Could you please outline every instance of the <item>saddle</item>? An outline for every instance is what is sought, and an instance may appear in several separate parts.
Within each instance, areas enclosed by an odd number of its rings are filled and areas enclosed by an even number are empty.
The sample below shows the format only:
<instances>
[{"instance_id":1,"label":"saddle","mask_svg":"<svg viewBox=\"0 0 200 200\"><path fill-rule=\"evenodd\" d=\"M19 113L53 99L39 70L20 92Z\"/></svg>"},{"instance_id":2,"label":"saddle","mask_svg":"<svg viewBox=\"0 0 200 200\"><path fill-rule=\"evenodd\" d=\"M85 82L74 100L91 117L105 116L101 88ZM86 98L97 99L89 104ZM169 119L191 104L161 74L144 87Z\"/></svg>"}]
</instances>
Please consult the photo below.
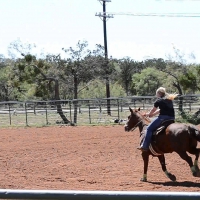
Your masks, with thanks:
<instances>
[{"instance_id":1,"label":"saddle","mask_svg":"<svg viewBox=\"0 0 200 200\"><path fill-rule=\"evenodd\" d=\"M159 127L153 132L153 136L154 134L155 136L159 134L163 131L171 124L175 122L176 121L169 119L171 120L165 120L161 123L160 127Z\"/></svg>"},{"instance_id":2,"label":"saddle","mask_svg":"<svg viewBox=\"0 0 200 200\"><path fill-rule=\"evenodd\" d=\"M160 134L164 133L164 130L171 124L175 122L174 120L164 120L158 128L153 132L151 141L154 142L155 142L155 137ZM145 127L141 133L140 138L140 146L142 142L146 133L146 128L148 127Z\"/></svg>"}]
</instances>

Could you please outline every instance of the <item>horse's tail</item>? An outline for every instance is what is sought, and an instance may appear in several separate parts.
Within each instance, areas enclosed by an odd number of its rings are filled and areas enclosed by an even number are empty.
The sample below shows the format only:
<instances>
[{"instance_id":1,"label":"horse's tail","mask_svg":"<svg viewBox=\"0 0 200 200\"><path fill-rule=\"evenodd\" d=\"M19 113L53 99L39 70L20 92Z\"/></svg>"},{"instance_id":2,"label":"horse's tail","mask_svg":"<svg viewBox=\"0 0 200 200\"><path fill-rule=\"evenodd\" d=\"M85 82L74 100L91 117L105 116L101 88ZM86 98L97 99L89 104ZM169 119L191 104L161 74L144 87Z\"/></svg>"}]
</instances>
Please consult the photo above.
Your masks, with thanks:
<instances>
[{"instance_id":1,"label":"horse's tail","mask_svg":"<svg viewBox=\"0 0 200 200\"><path fill-rule=\"evenodd\" d=\"M191 125L189 125L188 128L188 130L191 136L195 138L199 143L200 141L200 132L195 126Z\"/></svg>"}]
</instances>

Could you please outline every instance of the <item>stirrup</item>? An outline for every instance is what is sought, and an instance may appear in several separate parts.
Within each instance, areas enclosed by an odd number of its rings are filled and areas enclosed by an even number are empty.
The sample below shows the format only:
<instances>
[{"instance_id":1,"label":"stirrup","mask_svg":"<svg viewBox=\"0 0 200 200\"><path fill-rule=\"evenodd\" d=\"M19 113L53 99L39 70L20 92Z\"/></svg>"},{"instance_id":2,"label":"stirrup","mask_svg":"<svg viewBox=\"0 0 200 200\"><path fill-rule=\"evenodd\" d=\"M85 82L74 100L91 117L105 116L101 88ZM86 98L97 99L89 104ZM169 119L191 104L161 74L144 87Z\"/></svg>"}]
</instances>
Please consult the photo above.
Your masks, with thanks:
<instances>
[{"instance_id":1,"label":"stirrup","mask_svg":"<svg viewBox=\"0 0 200 200\"><path fill-rule=\"evenodd\" d=\"M144 151L148 151L148 149L144 149L143 147L137 147L138 150Z\"/></svg>"}]
</instances>

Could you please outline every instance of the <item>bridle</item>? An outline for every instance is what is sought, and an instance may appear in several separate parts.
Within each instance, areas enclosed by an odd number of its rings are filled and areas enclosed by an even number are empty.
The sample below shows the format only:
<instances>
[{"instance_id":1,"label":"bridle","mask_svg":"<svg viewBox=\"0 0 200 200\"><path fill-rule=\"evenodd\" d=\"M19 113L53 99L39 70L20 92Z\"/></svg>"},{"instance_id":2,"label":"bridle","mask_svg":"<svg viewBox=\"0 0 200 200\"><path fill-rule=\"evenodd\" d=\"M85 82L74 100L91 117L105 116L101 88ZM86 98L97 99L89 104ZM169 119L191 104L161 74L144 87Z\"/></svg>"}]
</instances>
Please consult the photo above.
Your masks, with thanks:
<instances>
[{"instance_id":1,"label":"bridle","mask_svg":"<svg viewBox=\"0 0 200 200\"><path fill-rule=\"evenodd\" d=\"M131 130L130 128L130 131L134 131L139 125L143 120L142 118ZM146 117L142 117L145 118L149 123L149 119ZM139 113L141 116L143 115L139 112ZM145 123L144 126L146 125Z\"/></svg>"},{"instance_id":2,"label":"bridle","mask_svg":"<svg viewBox=\"0 0 200 200\"><path fill-rule=\"evenodd\" d=\"M134 131L142 121L141 119L131 130L130 128L130 131Z\"/></svg>"}]
</instances>

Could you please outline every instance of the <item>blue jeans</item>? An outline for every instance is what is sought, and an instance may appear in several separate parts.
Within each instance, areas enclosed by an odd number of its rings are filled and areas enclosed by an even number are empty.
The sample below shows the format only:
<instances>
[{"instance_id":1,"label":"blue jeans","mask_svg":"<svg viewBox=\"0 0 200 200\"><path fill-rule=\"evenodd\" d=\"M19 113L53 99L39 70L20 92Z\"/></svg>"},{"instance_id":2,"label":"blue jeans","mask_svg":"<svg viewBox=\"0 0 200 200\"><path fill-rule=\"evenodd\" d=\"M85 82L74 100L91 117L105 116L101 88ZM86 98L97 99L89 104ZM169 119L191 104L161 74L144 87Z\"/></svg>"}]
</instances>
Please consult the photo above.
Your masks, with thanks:
<instances>
[{"instance_id":1,"label":"blue jeans","mask_svg":"<svg viewBox=\"0 0 200 200\"><path fill-rule=\"evenodd\" d=\"M148 126L146 132L146 134L142 143L141 142L141 147L145 149L148 149L150 144L153 132L154 131L160 126L163 121L172 119L173 121L174 119L175 118L167 115L160 115L154 119Z\"/></svg>"}]
</instances>

